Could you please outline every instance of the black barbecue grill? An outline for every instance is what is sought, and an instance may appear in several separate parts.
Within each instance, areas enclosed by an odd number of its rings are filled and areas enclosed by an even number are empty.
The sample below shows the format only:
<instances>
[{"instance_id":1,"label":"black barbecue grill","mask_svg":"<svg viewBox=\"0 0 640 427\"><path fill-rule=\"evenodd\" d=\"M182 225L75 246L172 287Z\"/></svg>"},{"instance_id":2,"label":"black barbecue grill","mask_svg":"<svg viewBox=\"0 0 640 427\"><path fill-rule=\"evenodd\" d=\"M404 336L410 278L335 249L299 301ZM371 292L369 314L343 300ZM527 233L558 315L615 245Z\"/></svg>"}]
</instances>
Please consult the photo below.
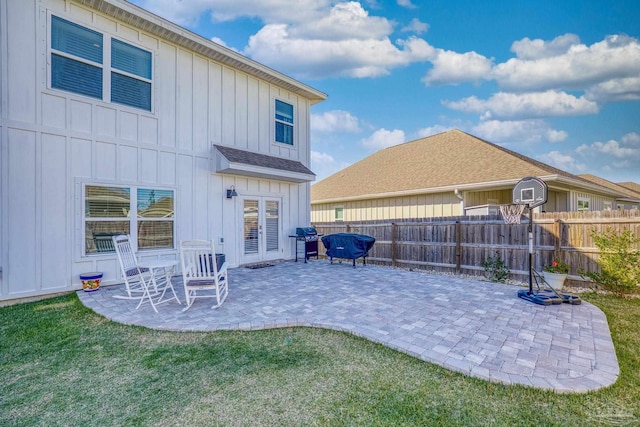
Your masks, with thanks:
<instances>
[{"instance_id":1,"label":"black barbecue grill","mask_svg":"<svg viewBox=\"0 0 640 427\"><path fill-rule=\"evenodd\" d=\"M296 239L296 256L295 261L298 262L298 255L303 248L304 252L304 259L306 263L310 256L314 256L319 257L318 248L318 242L320 235L318 235L316 229L312 227L299 227L295 229L297 234L288 236Z\"/></svg>"}]
</instances>

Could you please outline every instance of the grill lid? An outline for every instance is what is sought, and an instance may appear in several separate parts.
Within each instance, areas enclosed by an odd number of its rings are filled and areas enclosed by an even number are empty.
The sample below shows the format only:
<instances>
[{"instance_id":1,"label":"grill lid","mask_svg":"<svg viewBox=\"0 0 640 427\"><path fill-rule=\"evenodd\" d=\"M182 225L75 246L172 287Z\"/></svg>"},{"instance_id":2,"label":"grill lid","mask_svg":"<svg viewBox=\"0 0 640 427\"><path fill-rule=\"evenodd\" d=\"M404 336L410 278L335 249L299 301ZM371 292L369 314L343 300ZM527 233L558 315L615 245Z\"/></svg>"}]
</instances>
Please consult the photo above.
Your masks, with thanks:
<instances>
[{"instance_id":1,"label":"grill lid","mask_svg":"<svg viewBox=\"0 0 640 427\"><path fill-rule=\"evenodd\" d=\"M317 235L317 232L315 228L311 227L299 227L297 228L296 229L296 235L301 236L312 236Z\"/></svg>"}]
</instances>

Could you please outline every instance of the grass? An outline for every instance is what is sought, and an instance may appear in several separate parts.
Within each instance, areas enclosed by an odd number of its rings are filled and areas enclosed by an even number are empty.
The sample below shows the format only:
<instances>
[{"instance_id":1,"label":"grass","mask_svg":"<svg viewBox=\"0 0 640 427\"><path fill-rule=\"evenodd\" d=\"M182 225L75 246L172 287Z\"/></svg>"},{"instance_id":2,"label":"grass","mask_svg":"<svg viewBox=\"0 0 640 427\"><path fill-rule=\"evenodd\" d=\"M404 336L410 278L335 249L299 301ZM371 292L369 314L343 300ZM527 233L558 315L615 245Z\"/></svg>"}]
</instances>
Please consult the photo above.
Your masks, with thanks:
<instances>
[{"instance_id":1,"label":"grass","mask_svg":"<svg viewBox=\"0 0 640 427\"><path fill-rule=\"evenodd\" d=\"M595 295L585 296L607 314L622 374L613 386L593 393L565 395L518 386L506 386L464 376L348 334L310 328L294 328L247 332L177 333L163 332L113 323L84 308L74 295L0 308L0 426L97 425L101 426L146 425L296 426L319 425L520 426L543 425L547 426L640 425L640 299L625 300Z\"/></svg>"}]
</instances>

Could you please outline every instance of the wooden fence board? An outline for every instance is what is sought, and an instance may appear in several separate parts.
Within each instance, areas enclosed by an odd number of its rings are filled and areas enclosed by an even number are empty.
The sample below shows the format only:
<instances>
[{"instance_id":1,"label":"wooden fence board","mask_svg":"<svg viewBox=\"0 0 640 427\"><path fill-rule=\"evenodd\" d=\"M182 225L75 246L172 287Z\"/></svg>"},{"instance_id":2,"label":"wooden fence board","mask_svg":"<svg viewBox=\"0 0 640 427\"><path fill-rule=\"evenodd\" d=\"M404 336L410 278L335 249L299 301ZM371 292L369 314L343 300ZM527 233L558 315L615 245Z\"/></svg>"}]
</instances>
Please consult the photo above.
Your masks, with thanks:
<instances>
[{"instance_id":1,"label":"wooden fence board","mask_svg":"<svg viewBox=\"0 0 640 427\"><path fill-rule=\"evenodd\" d=\"M479 217L452 217L389 221L370 221L354 223L318 223L312 225L323 235L344 232L363 234L376 238L376 243L369 254L368 260L380 264L411 268L428 268L440 271L455 271L474 274L483 274L482 264L490 257L499 255L516 278L521 279L528 274L528 219L519 224L505 224L500 216L483 216ZM598 251L591 236L593 231L601 232L610 229L618 231L631 230L635 236L640 236L640 210L629 211L571 212L534 214L533 220L534 234L534 268L539 271L558 258L571 266L570 278L578 281L580 270L597 271ZM320 255L325 256L324 246L319 244Z\"/></svg>"}]
</instances>

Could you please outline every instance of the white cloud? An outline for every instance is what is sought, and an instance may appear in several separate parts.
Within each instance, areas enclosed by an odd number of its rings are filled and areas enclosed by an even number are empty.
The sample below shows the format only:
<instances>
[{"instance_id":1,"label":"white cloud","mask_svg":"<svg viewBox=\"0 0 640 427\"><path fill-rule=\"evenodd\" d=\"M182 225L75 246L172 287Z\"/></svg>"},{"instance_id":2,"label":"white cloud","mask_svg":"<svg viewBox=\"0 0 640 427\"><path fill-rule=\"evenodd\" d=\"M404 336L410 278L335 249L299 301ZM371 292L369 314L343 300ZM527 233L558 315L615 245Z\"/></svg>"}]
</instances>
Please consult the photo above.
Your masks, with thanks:
<instances>
[{"instance_id":1,"label":"white cloud","mask_svg":"<svg viewBox=\"0 0 640 427\"><path fill-rule=\"evenodd\" d=\"M338 3L325 15L318 19L305 22L304 25L289 26L289 34L291 38L296 39L302 38L306 39L325 40L369 40L374 39L378 40L383 39L394 30L392 23L385 18L380 17L370 16L358 2L348 2L346 3Z\"/></svg>"},{"instance_id":2,"label":"white cloud","mask_svg":"<svg viewBox=\"0 0 640 427\"><path fill-rule=\"evenodd\" d=\"M550 41L546 41L539 39L532 40L527 38L517 41L512 44L511 51L515 53L518 58L526 60L531 60L550 57L557 56L567 53L571 47L580 43L579 36L569 33L558 37Z\"/></svg>"},{"instance_id":3,"label":"white cloud","mask_svg":"<svg viewBox=\"0 0 640 427\"><path fill-rule=\"evenodd\" d=\"M515 93L498 92L485 101L473 96L455 102L443 100L443 104L449 108L459 111L481 114L482 120L493 119L514 119L571 116L590 114L596 114L599 109L597 104L582 97L578 98L564 92L550 90L543 92Z\"/></svg>"},{"instance_id":4,"label":"white cloud","mask_svg":"<svg viewBox=\"0 0 640 427\"><path fill-rule=\"evenodd\" d=\"M557 130L550 128L548 124L542 120L530 120L508 121L488 120L480 123L472 128L472 133L490 141L499 142L511 142L515 141L528 142L537 142L542 141L557 142L567 138L566 132Z\"/></svg>"},{"instance_id":5,"label":"white cloud","mask_svg":"<svg viewBox=\"0 0 640 427\"><path fill-rule=\"evenodd\" d=\"M602 170L608 174L615 175L622 177L637 177L640 169L640 134L634 132L623 135L619 140L611 139L605 142L597 141L590 144L584 144L576 148L575 152L586 162L592 165L591 170ZM624 178L620 180L629 180L629 178Z\"/></svg>"},{"instance_id":6,"label":"white cloud","mask_svg":"<svg viewBox=\"0 0 640 427\"><path fill-rule=\"evenodd\" d=\"M334 132L343 132L356 133L361 131L358 118L350 114L349 112L340 110L334 110L318 114L311 114L311 127L312 131L329 133Z\"/></svg>"},{"instance_id":7,"label":"white cloud","mask_svg":"<svg viewBox=\"0 0 640 427\"><path fill-rule=\"evenodd\" d=\"M640 100L640 76L618 79L614 79L599 83L591 87L586 91L585 98L599 102L633 101Z\"/></svg>"},{"instance_id":8,"label":"white cloud","mask_svg":"<svg viewBox=\"0 0 640 427\"><path fill-rule=\"evenodd\" d=\"M421 22L418 18L413 18L409 24L401 29L402 32L410 32L418 34L422 34L428 31L429 27L430 26L426 23Z\"/></svg>"},{"instance_id":9,"label":"white cloud","mask_svg":"<svg viewBox=\"0 0 640 427\"><path fill-rule=\"evenodd\" d=\"M442 133L451 129L451 127L439 125L434 125L434 126L422 128L417 131L418 137L419 138L424 138L441 133Z\"/></svg>"},{"instance_id":10,"label":"white cloud","mask_svg":"<svg viewBox=\"0 0 640 427\"><path fill-rule=\"evenodd\" d=\"M405 136L404 131L396 129L392 131L382 128L373 133L370 137L361 140L361 142L364 147L374 150L378 150L384 148L400 144L405 142Z\"/></svg>"},{"instance_id":11,"label":"white cloud","mask_svg":"<svg viewBox=\"0 0 640 427\"><path fill-rule=\"evenodd\" d=\"M622 144L627 145L632 147L636 147L636 146L640 148L640 134L639 134L635 132L630 132L632 133L625 134L621 139Z\"/></svg>"},{"instance_id":12,"label":"white cloud","mask_svg":"<svg viewBox=\"0 0 640 427\"><path fill-rule=\"evenodd\" d=\"M614 157L620 159L635 159L640 160L640 145L634 142L630 143L628 139L626 142L619 142L615 140L610 140L606 142L597 141L589 145L584 144L576 148L578 152L585 155L602 155Z\"/></svg>"},{"instance_id":13,"label":"white cloud","mask_svg":"<svg viewBox=\"0 0 640 427\"><path fill-rule=\"evenodd\" d=\"M228 21L243 17L256 18L266 24L250 38L242 53L258 61L299 78L351 77L356 78L387 76L393 68L406 66L412 63L427 61L436 51L424 40L413 36L406 39L390 40L395 23L382 16L371 16L360 2L352 1L334 3L330 0L303 0L292 2L288 0L265 0L258 2L254 0L137 0L146 8L168 19L183 25L196 23L202 14L209 14L210 19L215 22ZM424 32L426 24L413 20L414 33ZM375 2L367 2L368 7L374 7Z\"/></svg>"},{"instance_id":14,"label":"white cloud","mask_svg":"<svg viewBox=\"0 0 640 427\"><path fill-rule=\"evenodd\" d=\"M640 76L640 44L638 39L622 35L607 36L603 41L588 46L581 44L577 44L577 40L569 38L557 43L562 48L552 47L553 41L536 51L531 51L531 43L520 41L521 45L514 47L517 53L524 56L520 58L513 58L494 67L492 74L500 86L507 89L522 90L557 88L563 87L568 88L585 89L593 85L615 79L620 79ZM551 55L550 51L555 53L566 49L566 53Z\"/></svg>"},{"instance_id":15,"label":"white cloud","mask_svg":"<svg viewBox=\"0 0 640 427\"><path fill-rule=\"evenodd\" d=\"M400 6L411 9L415 9L417 7L413 4L412 4L411 0L397 0L397 4Z\"/></svg>"},{"instance_id":16,"label":"white cloud","mask_svg":"<svg viewBox=\"0 0 640 427\"><path fill-rule=\"evenodd\" d=\"M459 53L437 49L434 56L430 60L434 67L422 78L422 82L427 85L457 84L470 81L477 81L489 78L492 68L493 60L474 52Z\"/></svg>"},{"instance_id":17,"label":"white cloud","mask_svg":"<svg viewBox=\"0 0 640 427\"><path fill-rule=\"evenodd\" d=\"M568 135L569 134L565 131L560 131L553 129L548 129L546 132L546 137L547 141L554 143L559 142L561 142L567 139Z\"/></svg>"},{"instance_id":18,"label":"white cloud","mask_svg":"<svg viewBox=\"0 0 640 427\"><path fill-rule=\"evenodd\" d=\"M288 25L267 25L251 38L245 52L255 60L268 64L276 64L280 68L299 77L312 78L324 78L332 76L365 77L377 77L389 74L391 68L408 65L413 62L426 60L434 50L424 40L412 37L395 45L387 38L381 39L349 39L334 41L314 39L298 39L290 37Z\"/></svg>"},{"instance_id":19,"label":"white cloud","mask_svg":"<svg viewBox=\"0 0 640 427\"><path fill-rule=\"evenodd\" d=\"M333 156L327 153L318 152L312 150L310 154L311 156L311 169L316 175L316 181L319 181L349 166L349 163L336 160Z\"/></svg>"},{"instance_id":20,"label":"white cloud","mask_svg":"<svg viewBox=\"0 0 640 427\"><path fill-rule=\"evenodd\" d=\"M570 155L562 153L558 151L552 151L548 153L538 156L538 160L562 170L573 173L577 174L586 172L588 168L585 164L578 162L575 158Z\"/></svg>"}]
</instances>

